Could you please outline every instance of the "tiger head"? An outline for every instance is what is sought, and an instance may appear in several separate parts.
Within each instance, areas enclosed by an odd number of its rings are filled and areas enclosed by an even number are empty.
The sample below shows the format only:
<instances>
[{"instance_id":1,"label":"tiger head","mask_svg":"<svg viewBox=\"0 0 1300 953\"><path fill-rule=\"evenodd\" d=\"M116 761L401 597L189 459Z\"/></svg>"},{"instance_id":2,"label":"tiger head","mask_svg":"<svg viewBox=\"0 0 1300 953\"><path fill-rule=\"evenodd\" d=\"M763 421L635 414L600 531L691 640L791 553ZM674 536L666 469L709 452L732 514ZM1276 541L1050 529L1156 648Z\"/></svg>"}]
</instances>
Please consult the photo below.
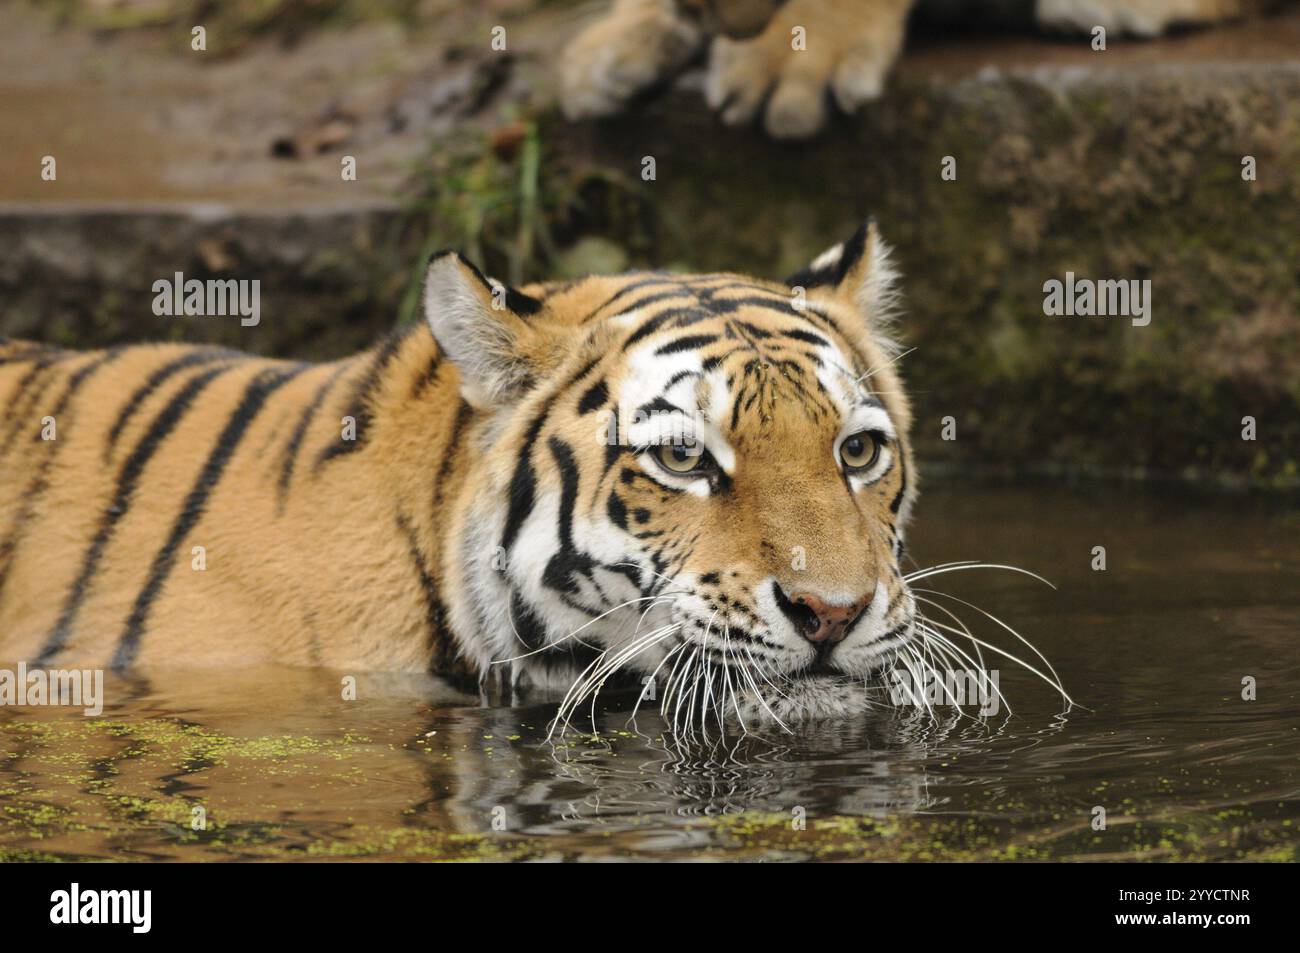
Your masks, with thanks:
<instances>
[{"instance_id":1,"label":"tiger head","mask_svg":"<svg viewBox=\"0 0 1300 953\"><path fill-rule=\"evenodd\" d=\"M912 638L916 607L900 569L905 525L917 488L908 435L911 416L886 332L894 298L894 271L874 225L867 225L783 284L729 274L638 273L511 289L483 276L455 253L436 256L428 268L425 311L441 350L459 367L462 393L478 423L467 432L478 460L455 505L444 546L451 625L460 649L483 672L507 672L513 685L567 694L567 704L621 678L644 684L677 725L712 718L790 722L868 708L864 684Z\"/></svg>"}]
</instances>

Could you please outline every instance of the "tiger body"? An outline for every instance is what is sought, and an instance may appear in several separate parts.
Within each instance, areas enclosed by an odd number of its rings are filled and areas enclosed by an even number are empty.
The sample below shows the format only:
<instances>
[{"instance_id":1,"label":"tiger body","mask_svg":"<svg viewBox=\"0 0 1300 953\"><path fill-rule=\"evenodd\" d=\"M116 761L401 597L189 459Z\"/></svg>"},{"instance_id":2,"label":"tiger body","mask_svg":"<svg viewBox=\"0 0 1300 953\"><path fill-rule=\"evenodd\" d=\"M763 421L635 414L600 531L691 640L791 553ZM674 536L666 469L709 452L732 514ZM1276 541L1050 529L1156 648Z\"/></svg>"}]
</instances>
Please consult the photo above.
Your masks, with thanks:
<instances>
[{"instance_id":1,"label":"tiger body","mask_svg":"<svg viewBox=\"0 0 1300 953\"><path fill-rule=\"evenodd\" d=\"M412 563L407 536L419 536L426 566L437 565L434 512L401 475L432 466L447 491L459 477L454 457L444 474L438 454L454 429L458 403L455 380L424 380L438 353L429 335L410 334L374 352L333 364L307 365L260 359L212 348L162 344L87 354L6 348L0 378L13 429L3 449L0 621L5 656L73 660L86 664L253 664L269 661L351 668L426 669L430 667L428 615L418 577L402 580L390 567ZM31 434L46 414L54 418L57 436L48 443ZM356 442L341 441L342 416L360 417ZM424 388L413 400L382 403L402 385ZM411 426L428 437L424 443L393 438L394 428ZM382 490L372 474L387 473Z\"/></svg>"},{"instance_id":2,"label":"tiger body","mask_svg":"<svg viewBox=\"0 0 1300 953\"><path fill-rule=\"evenodd\" d=\"M214 348L156 344L85 353L12 343L0 350L0 397L7 429L0 444L0 658L92 667L301 665L435 673L479 685L495 674L513 686L566 691L590 665L646 676L682 663L732 676L735 709L799 717L861 709L857 689L910 635L915 606L899 569L905 521L917 488L907 437L910 412L883 327L893 280L882 242L866 227L787 284L731 275L637 273L507 290L453 254L434 257L426 283L426 321L396 333L370 352L325 365L269 360ZM762 696L781 679L780 699Z\"/></svg>"}]
</instances>

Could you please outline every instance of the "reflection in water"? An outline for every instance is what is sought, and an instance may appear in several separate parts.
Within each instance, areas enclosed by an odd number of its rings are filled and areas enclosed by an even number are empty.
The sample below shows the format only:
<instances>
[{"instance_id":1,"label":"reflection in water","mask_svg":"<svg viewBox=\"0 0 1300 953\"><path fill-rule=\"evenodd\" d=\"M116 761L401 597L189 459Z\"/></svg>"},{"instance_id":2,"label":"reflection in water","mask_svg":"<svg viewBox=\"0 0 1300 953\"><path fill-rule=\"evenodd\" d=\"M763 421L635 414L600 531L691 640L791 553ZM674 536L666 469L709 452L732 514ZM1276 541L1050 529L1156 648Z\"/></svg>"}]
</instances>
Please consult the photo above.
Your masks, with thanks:
<instances>
[{"instance_id":1,"label":"reflection in water","mask_svg":"<svg viewBox=\"0 0 1300 953\"><path fill-rule=\"evenodd\" d=\"M991 556L1035 569L1060 586L1058 592L997 574L944 581L946 589L1006 617L1043 649L1078 705L1064 714L1058 697L1032 676L1008 668L1000 685L1015 710L984 722L939 707L933 720L914 707L880 711L852 720L688 744L673 741L659 715L642 709L633 723L627 698L602 699L594 732L546 740L554 704L487 708L430 678L359 674L356 701L343 700L340 671L144 672L110 679L102 718L62 709L0 708L0 858L241 859L300 857L482 858L689 856L908 859L958 858L1293 858L1300 801L1300 655L1295 636L1300 614L1300 532L1293 512L1240 500L1085 499L1074 493L940 489L925 496L915 546L928 562ZM1090 571L1090 549L1107 545L1109 571ZM1205 540L1242 540L1238 548L1206 550ZM1257 700L1242 699L1242 678L1255 679ZM1091 827L1098 806L1106 810L1107 830Z\"/></svg>"},{"instance_id":2,"label":"reflection in water","mask_svg":"<svg viewBox=\"0 0 1300 953\"><path fill-rule=\"evenodd\" d=\"M785 814L800 806L836 814L882 816L926 810L935 804L927 790L926 764L940 749L978 751L981 743L997 737L1006 726L941 711L937 719L912 708L879 716L866 724L807 726L794 736L743 734L686 743L674 741L661 717L641 718L636 732L619 727L624 716L612 712L603 721L599 742L585 747L557 747L553 753L559 779L571 781L583 796L569 803L587 807L581 817L643 815L667 809L678 816L734 814L750 811ZM829 788L811 768L819 764L839 765L835 785ZM809 762L807 752L816 751L821 759Z\"/></svg>"}]
</instances>

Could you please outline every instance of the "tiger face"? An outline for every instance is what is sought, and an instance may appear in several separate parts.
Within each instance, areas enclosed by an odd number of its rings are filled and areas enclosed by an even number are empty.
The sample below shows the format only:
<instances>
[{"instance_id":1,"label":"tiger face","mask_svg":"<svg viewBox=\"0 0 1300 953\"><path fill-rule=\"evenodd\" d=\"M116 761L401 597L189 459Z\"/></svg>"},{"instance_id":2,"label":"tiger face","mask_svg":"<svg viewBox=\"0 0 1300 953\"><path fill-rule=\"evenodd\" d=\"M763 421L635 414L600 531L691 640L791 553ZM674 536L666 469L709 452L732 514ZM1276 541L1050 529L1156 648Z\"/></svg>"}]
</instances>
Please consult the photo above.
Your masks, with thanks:
<instances>
[{"instance_id":1,"label":"tiger face","mask_svg":"<svg viewBox=\"0 0 1300 953\"><path fill-rule=\"evenodd\" d=\"M512 684L563 693L570 704L617 680L640 681L676 722L798 720L859 711L867 707L865 684L912 636L916 607L900 570L904 528L917 486L908 442L909 410L885 332L893 297L893 272L875 226L866 226L783 284L730 275L635 274L514 290L486 278L453 254L432 261L426 292L427 317L442 350L461 368L463 396L483 413L482 464L454 508L450 548L450 618L458 644L485 671L508 673Z\"/></svg>"}]
</instances>

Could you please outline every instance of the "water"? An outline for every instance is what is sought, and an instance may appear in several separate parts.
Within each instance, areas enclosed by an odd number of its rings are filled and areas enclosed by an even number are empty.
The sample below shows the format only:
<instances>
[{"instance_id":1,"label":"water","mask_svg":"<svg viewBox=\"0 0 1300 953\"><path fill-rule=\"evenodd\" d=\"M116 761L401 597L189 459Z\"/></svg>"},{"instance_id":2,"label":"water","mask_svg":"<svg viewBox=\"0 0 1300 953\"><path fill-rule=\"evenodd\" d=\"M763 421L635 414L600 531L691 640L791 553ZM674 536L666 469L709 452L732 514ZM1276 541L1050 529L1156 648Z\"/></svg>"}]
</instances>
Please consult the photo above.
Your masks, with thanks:
<instances>
[{"instance_id":1,"label":"water","mask_svg":"<svg viewBox=\"0 0 1300 953\"><path fill-rule=\"evenodd\" d=\"M271 858L488 859L651 857L914 859L1294 859L1300 815L1300 510L1293 503L1123 488L982 488L952 484L926 487L911 543L919 565L975 558L1026 566L1056 583L1056 590L1012 573L956 572L925 582L976 603L1011 623L1046 653L1078 704L1066 713L1055 694L1009 664L1001 666L1001 686L1015 711L989 720L920 717L914 709L679 751L664 743L657 714L642 712L631 727L624 712L600 716L601 737L571 736L557 746L544 741L553 706L482 708L423 678L360 676L357 701L341 699L341 673L293 670L168 674L109 681L107 707L98 719L64 709L0 709L0 859L267 859ZM1014 641L970 609L960 612L979 635L1010 649ZM1094 546L1106 547L1107 571L1091 570ZM1240 697L1245 676L1255 678L1257 700ZM1092 829L1097 807L1106 810L1106 830Z\"/></svg>"}]
</instances>

